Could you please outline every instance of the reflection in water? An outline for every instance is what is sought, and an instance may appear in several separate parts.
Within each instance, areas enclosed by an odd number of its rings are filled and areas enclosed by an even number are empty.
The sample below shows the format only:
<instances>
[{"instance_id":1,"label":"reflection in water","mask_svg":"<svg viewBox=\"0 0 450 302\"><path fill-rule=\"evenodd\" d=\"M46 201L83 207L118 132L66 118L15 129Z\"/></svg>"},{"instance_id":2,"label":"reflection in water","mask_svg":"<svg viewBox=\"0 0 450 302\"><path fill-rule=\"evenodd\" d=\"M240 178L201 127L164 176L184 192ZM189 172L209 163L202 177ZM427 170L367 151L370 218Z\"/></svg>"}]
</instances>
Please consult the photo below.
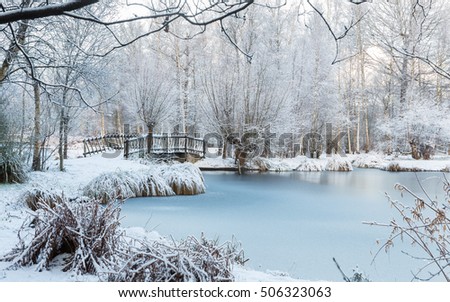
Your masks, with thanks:
<instances>
[{"instance_id":1,"label":"reflection in water","mask_svg":"<svg viewBox=\"0 0 450 302\"><path fill-rule=\"evenodd\" d=\"M393 190L394 183L402 183L415 190L419 189L415 173L391 173L382 171L358 169L352 172L304 172L253 174L239 176L233 173L219 172L204 173L207 186L207 193L199 196L183 196L160 198L143 198L128 200L123 207L124 226L138 226L154 229L164 235L171 235L178 239L203 232L210 238L217 237L224 242L234 236L241 241L252 268L264 270L268 269L288 272L291 276L311 280L342 280L332 260L334 256L349 275L357 265L374 281L410 281L411 271L421 265L401 253L401 249L409 249L409 245L397 246L387 256L383 251L372 265L372 258L379 248L375 240L387 238L388 229L363 225L362 221L388 222L394 215L385 196L385 191L398 200L401 195ZM422 173L417 176L422 180L430 194L434 196L442 194L442 182L439 173Z\"/></svg>"}]
</instances>

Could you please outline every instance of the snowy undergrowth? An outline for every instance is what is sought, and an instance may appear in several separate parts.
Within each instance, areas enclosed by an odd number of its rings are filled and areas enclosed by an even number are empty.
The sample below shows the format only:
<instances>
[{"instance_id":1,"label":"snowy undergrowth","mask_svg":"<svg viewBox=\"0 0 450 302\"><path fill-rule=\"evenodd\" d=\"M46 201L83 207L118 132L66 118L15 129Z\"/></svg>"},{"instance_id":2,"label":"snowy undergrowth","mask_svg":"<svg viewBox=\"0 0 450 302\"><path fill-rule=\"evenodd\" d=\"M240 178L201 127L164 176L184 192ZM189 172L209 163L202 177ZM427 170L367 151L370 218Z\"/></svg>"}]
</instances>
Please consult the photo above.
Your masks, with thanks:
<instances>
[{"instance_id":1,"label":"snowy undergrowth","mask_svg":"<svg viewBox=\"0 0 450 302\"><path fill-rule=\"evenodd\" d=\"M117 199L123 200L128 198L139 197L186 195L200 194L205 192L204 180L201 172L198 168L191 164L174 164L172 165L164 165L157 168L151 168L134 171L123 171L119 170L114 172L103 173L89 182L83 190L83 195L98 199L104 204Z\"/></svg>"},{"instance_id":2,"label":"snowy undergrowth","mask_svg":"<svg viewBox=\"0 0 450 302\"><path fill-rule=\"evenodd\" d=\"M162 167L161 172L162 177L168 184L177 195L195 195L205 193L206 189L203 176L199 168L198 168L192 164L178 164L167 166Z\"/></svg>"},{"instance_id":3,"label":"snowy undergrowth","mask_svg":"<svg viewBox=\"0 0 450 302\"><path fill-rule=\"evenodd\" d=\"M334 156L330 158L328 158L325 168L326 171L336 171L345 172L352 171L353 167L351 163L345 158L338 156Z\"/></svg>"},{"instance_id":4,"label":"snowy undergrowth","mask_svg":"<svg viewBox=\"0 0 450 302\"><path fill-rule=\"evenodd\" d=\"M365 154L363 155L356 155L351 161L353 166L357 168L375 168L379 169L383 167L385 161L380 155L376 154Z\"/></svg>"},{"instance_id":5,"label":"snowy undergrowth","mask_svg":"<svg viewBox=\"0 0 450 302\"><path fill-rule=\"evenodd\" d=\"M83 190L83 195L100 200L104 204L117 199L123 200L129 198L138 197L167 196L176 195L163 178L153 170L127 171L119 171L105 173L98 176L89 182Z\"/></svg>"},{"instance_id":6,"label":"snowy undergrowth","mask_svg":"<svg viewBox=\"0 0 450 302\"><path fill-rule=\"evenodd\" d=\"M21 183L25 182L27 178L24 165L20 158L14 154L10 154L9 152L4 152L4 150L0 150L1 151L0 158L0 183Z\"/></svg>"},{"instance_id":7,"label":"snowy undergrowth","mask_svg":"<svg viewBox=\"0 0 450 302\"><path fill-rule=\"evenodd\" d=\"M31 188L25 191L18 199L19 203L23 202L30 210L36 211L41 203L54 207L54 203L60 201L63 195L62 191L55 190L50 188L48 189L38 185L36 185Z\"/></svg>"},{"instance_id":8,"label":"snowy undergrowth","mask_svg":"<svg viewBox=\"0 0 450 302\"><path fill-rule=\"evenodd\" d=\"M299 165L295 168L295 171L304 172L319 172L324 170L324 166L322 161L318 160L312 160L305 158L304 159L301 163L300 161Z\"/></svg>"},{"instance_id":9,"label":"snowy undergrowth","mask_svg":"<svg viewBox=\"0 0 450 302\"><path fill-rule=\"evenodd\" d=\"M349 160L345 158L339 156L327 157L322 157L319 159L313 159L302 156L291 159L277 159L257 158L253 160L253 165L261 171L266 171L287 172L291 171L306 172L337 171L352 171L353 167Z\"/></svg>"},{"instance_id":10,"label":"snowy undergrowth","mask_svg":"<svg viewBox=\"0 0 450 302\"><path fill-rule=\"evenodd\" d=\"M56 263L65 271L81 275L88 274L97 276L101 281L123 281L127 282L148 281L235 281L232 274L233 264L243 265L245 261L240 244L233 242L220 243L202 237L198 239L192 236L179 242L158 239L153 240L144 235L134 239L120 228L120 204L114 202L102 207L96 199L79 199L71 200L60 195L52 204L38 202L37 210L30 215L19 232L20 243L0 260L10 262L12 268L35 266L38 271L47 270Z\"/></svg>"}]
</instances>

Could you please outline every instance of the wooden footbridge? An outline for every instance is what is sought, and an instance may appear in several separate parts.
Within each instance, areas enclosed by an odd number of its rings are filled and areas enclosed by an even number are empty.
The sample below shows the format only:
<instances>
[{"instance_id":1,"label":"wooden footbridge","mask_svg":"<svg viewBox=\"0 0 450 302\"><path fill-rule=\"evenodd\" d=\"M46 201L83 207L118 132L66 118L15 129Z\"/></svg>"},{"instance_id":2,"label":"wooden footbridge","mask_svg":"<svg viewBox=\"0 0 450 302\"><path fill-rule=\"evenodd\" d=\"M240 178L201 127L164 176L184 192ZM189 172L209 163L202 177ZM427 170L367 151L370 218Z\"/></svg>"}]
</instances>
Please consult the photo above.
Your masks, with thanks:
<instances>
[{"instance_id":1,"label":"wooden footbridge","mask_svg":"<svg viewBox=\"0 0 450 302\"><path fill-rule=\"evenodd\" d=\"M170 134L134 135L111 134L102 136L89 138L83 140L84 148L83 157L94 154L106 152L112 150L123 150L124 156L127 159L133 156L142 157L149 155L156 157L182 159L187 160L190 158L201 158L205 156L206 150L206 145L203 139L185 134Z\"/></svg>"}]
</instances>

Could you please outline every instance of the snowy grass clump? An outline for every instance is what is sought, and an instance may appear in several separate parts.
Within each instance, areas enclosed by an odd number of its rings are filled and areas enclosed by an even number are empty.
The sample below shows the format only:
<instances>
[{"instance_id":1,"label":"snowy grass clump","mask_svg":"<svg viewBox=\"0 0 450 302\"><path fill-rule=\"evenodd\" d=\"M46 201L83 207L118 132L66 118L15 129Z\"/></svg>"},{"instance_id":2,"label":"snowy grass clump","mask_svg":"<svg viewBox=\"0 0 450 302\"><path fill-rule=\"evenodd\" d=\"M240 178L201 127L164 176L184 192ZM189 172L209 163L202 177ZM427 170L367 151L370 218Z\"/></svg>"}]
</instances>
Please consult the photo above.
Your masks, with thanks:
<instances>
[{"instance_id":1,"label":"snowy grass clump","mask_svg":"<svg viewBox=\"0 0 450 302\"><path fill-rule=\"evenodd\" d=\"M116 205L112 204L105 207L101 206L97 200L89 199L68 200L64 197L53 201L53 207L45 203L38 203L38 210L31 215L28 222L24 224L19 234L20 242L14 250L2 258L3 261L12 261L14 266L27 266L36 265L38 271L47 270L58 255L67 255L64 261L63 270L75 272L79 274L95 274L108 267L116 261L120 234L118 230L120 209ZM29 230L29 225L34 225L33 229ZM32 237L26 239L28 233Z\"/></svg>"},{"instance_id":2,"label":"snowy grass clump","mask_svg":"<svg viewBox=\"0 0 450 302\"><path fill-rule=\"evenodd\" d=\"M83 189L83 195L100 200L104 204L117 199L123 200L128 198L139 197L165 196L182 195L191 195L200 194L205 192L204 178L199 168L191 164L183 163L185 164L175 164L162 166L157 169L153 168L130 172L128 171L120 171L105 173L95 178Z\"/></svg>"},{"instance_id":3,"label":"snowy grass clump","mask_svg":"<svg viewBox=\"0 0 450 302\"><path fill-rule=\"evenodd\" d=\"M326 171L337 171L344 172L353 171L353 167L351 163L346 159L339 156L334 156L330 158L327 161L325 168Z\"/></svg>"},{"instance_id":4,"label":"snowy grass clump","mask_svg":"<svg viewBox=\"0 0 450 302\"><path fill-rule=\"evenodd\" d=\"M0 183L22 183L26 181L26 173L24 165L22 160L16 156L12 155L7 152L3 153L3 151L0 155Z\"/></svg>"},{"instance_id":5,"label":"snowy grass clump","mask_svg":"<svg viewBox=\"0 0 450 302\"><path fill-rule=\"evenodd\" d=\"M117 199L123 200L128 198L139 197L162 196L169 196L174 195L173 190L168 185L164 179L153 170L142 170L133 172L125 171L119 171L104 173L95 178L87 184L83 191L84 195L101 201L104 204Z\"/></svg>"},{"instance_id":6,"label":"snowy grass clump","mask_svg":"<svg viewBox=\"0 0 450 302\"><path fill-rule=\"evenodd\" d=\"M256 169L257 169L262 172L270 171L281 172L292 171L293 169L288 164L278 160L269 159L267 158L257 157L252 160L252 164L255 165Z\"/></svg>"},{"instance_id":7,"label":"snowy grass clump","mask_svg":"<svg viewBox=\"0 0 450 302\"><path fill-rule=\"evenodd\" d=\"M103 207L96 199L81 198L70 200L64 197L54 203L53 208L46 203L39 203L38 209L27 218L19 233L19 245L0 259L12 263L11 268L34 265L38 271L46 270L56 265L62 265L62 270L76 274L88 274L97 276L101 281L123 281L127 282L148 281L233 281L232 269L235 264L243 265L245 261L243 252L238 243L232 242L220 244L216 241L207 240L203 236L199 239L191 237L179 242L163 240L153 240L143 237L137 239L128 237L120 226L120 208L118 203L110 203Z\"/></svg>"},{"instance_id":8,"label":"snowy grass clump","mask_svg":"<svg viewBox=\"0 0 450 302\"><path fill-rule=\"evenodd\" d=\"M137 176L139 180L139 188L136 193L136 197L142 197L163 196L172 196L176 194L167 183L165 179L155 171L151 170L143 170L140 172L138 172Z\"/></svg>"},{"instance_id":9,"label":"snowy grass clump","mask_svg":"<svg viewBox=\"0 0 450 302\"><path fill-rule=\"evenodd\" d=\"M208 240L202 235L200 239L190 236L186 239L180 242L142 241L130 245L127 252L128 258L119 271L107 274L107 281L114 282L221 282L234 281L232 270L234 264L244 265L245 261L244 255L239 243L233 242L227 242L223 244L219 244L217 240Z\"/></svg>"},{"instance_id":10,"label":"snowy grass clump","mask_svg":"<svg viewBox=\"0 0 450 302\"><path fill-rule=\"evenodd\" d=\"M57 192L53 190L44 188L44 187L37 186L29 189L24 192L19 198L19 202L23 201L27 207L33 211L38 210L42 204L44 204L53 208L55 204L61 202L63 196L62 192Z\"/></svg>"},{"instance_id":11,"label":"snowy grass clump","mask_svg":"<svg viewBox=\"0 0 450 302\"><path fill-rule=\"evenodd\" d=\"M322 163L320 160L312 159L305 158L295 169L295 171L306 172L319 172L324 170L324 168Z\"/></svg>"},{"instance_id":12,"label":"snowy grass clump","mask_svg":"<svg viewBox=\"0 0 450 302\"><path fill-rule=\"evenodd\" d=\"M375 154L365 154L363 155L359 155L354 158L352 162L352 166L359 168L381 168L385 162L384 159L379 156Z\"/></svg>"},{"instance_id":13,"label":"snowy grass clump","mask_svg":"<svg viewBox=\"0 0 450 302\"><path fill-rule=\"evenodd\" d=\"M161 168L161 173L162 177L177 195L195 195L204 193L206 189L204 183L204 179L200 169L192 164L188 163L184 163L182 164L177 164L165 166Z\"/></svg>"}]
</instances>

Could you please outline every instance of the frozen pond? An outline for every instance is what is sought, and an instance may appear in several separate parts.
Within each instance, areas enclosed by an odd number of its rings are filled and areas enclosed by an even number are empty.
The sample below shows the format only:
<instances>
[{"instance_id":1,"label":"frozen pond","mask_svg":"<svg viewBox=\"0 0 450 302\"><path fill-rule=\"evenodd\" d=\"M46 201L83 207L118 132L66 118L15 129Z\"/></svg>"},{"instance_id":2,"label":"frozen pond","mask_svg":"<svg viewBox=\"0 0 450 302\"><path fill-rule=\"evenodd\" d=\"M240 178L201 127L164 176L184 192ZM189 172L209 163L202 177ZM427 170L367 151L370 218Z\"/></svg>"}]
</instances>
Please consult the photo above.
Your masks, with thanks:
<instances>
[{"instance_id":1,"label":"frozen pond","mask_svg":"<svg viewBox=\"0 0 450 302\"><path fill-rule=\"evenodd\" d=\"M240 176L230 172L204 172L208 193L196 196L181 196L165 198L141 198L128 200L123 207L123 226L138 226L180 239L190 235L199 235L203 232L209 238L219 238L221 242L235 237L242 242L246 257L250 259L246 266L264 271L271 270L287 272L293 277L316 281L320 280L339 281L343 279L331 259L335 257L348 276L352 275L352 269L358 266L372 281L411 281L411 271L419 267L421 263L401 253L401 249L410 247L396 245L389 254L382 252L372 265L373 256L379 247L375 240L388 237L388 229L364 225L362 221L388 222L394 215L385 196L385 192L400 200L400 193L393 190L394 183L400 183L419 190L415 173L392 173L376 170L357 169L352 172L305 172L250 174ZM420 173L416 175L421 179L431 195L442 194L442 173ZM403 202L413 202L410 197Z\"/></svg>"}]
</instances>

